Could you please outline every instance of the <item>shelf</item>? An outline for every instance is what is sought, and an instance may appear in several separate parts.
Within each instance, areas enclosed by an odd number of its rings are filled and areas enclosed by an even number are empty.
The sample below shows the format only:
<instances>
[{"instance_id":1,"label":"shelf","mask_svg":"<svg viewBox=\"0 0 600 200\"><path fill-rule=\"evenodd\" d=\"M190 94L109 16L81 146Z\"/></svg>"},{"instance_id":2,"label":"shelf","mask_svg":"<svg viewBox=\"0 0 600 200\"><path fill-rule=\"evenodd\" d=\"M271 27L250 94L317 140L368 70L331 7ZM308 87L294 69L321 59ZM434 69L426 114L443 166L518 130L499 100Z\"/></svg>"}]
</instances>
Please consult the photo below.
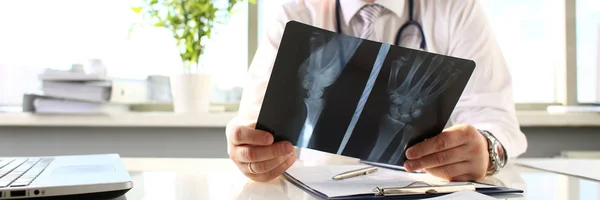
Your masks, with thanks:
<instances>
[{"instance_id":1,"label":"shelf","mask_svg":"<svg viewBox=\"0 0 600 200\"><path fill-rule=\"evenodd\" d=\"M0 126L37 126L46 127L50 126L55 127L194 127L217 128L225 127L230 120L235 116L235 113L220 113L201 115L182 115L170 113L137 113L117 115L34 115L26 113L0 113Z\"/></svg>"},{"instance_id":2,"label":"shelf","mask_svg":"<svg viewBox=\"0 0 600 200\"><path fill-rule=\"evenodd\" d=\"M36 115L25 113L0 113L0 126L28 126L51 127L187 127L222 128L226 126L229 121L235 117L235 112L226 112L201 115L184 115L169 113L137 113L118 115ZM522 127L600 127L600 113L581 113L553 114L543 111L517 111L517 117Z\"/></svg>"},{"instance_id":3,"label":"shelf","mask_svg":"<svg viewBox=\"0 0 600 200\"><path fill-rule=\"evenodd\" d=\"M569 113L558 113L554 114L543 111L518 111L517 116L521 126L524 127L600 127L600 113L587 112Z\"/></svg>"}]
</instances>

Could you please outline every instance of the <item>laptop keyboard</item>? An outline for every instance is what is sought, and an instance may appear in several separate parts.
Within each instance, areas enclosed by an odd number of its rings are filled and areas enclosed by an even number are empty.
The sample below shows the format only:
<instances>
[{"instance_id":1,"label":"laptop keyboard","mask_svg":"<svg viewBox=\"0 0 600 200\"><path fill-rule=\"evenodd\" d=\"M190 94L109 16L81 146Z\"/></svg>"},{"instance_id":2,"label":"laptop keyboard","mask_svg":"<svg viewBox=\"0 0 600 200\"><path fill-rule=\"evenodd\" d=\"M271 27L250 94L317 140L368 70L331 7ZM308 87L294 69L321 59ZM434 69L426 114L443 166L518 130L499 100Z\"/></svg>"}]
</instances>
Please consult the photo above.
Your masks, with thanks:
<instances>
[{"instance_id":1,"label":"laptop keyboard","mask_svg":"<svg viewBox=\"0 0 600 200\"><path fill-rule=\"evenodd\" d=\"M52 158L6 158L4 159L0 158L0 188L13 187L24 187L29 185L33 180L39 176L54 159Z\"/></svg>"}]
</instances>

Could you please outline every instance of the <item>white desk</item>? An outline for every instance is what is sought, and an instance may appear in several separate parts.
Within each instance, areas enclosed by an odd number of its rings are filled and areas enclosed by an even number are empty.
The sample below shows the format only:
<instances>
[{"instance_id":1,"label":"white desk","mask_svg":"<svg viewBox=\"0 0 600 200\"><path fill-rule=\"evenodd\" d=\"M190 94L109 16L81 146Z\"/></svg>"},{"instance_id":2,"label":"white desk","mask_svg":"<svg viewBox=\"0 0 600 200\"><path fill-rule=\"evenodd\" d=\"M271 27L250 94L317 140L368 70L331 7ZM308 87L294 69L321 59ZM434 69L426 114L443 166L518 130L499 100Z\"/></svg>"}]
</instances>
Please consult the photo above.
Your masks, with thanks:
<instances>
[{"instance_id":1,"label":"white desk","mask_svg":"<svg viewBox=\"0 0 600 200\"><path fill-rule=\"evenodd\" d=\"M168 159L124 158L125 163L131 174L134 182L134 188L120 199L137 200L185 200L208 199L222 200L233 199L237 200L246 199L283 200L311 200L315 198L282 178L266 183L253 182L240 173L234 164L229 159ZM509 166L495 177L485 180L511 187L521 189L526 192L522 195L497 198L522 199L570 199L577 200L581 199L600 200L600 183L577 178L513 165ZM306 162L305 164L336 164L351 163L357 161L338 157L327 161Z\"/></svg>"}]
</instances>

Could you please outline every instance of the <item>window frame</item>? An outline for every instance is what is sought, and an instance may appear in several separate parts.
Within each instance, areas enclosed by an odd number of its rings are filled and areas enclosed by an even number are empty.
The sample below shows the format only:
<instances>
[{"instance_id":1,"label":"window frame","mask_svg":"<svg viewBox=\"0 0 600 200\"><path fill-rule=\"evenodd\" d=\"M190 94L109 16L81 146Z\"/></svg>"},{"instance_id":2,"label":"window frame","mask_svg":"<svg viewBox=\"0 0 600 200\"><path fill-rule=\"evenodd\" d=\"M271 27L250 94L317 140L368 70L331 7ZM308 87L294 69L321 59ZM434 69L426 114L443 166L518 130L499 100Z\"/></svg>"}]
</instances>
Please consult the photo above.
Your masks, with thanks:
<instances>
[{"instance_id":1,"label":"window frame","mask_svg":"<svg viewBox=\"0 0 600 200\"><path fill-rule=\"evenodd\" d=\"M253 59L258 47L259 36L258 33L259 33L258 26L259 26L258 21L258 11L260 0L256 0L255 3L251 3L248 1L246 1L247 5L248 21L248 28L247 32L248 42L248 68L249 68L253 60Z\"/></svg>"},{"instance_id":2,"label":"window frame","mask_svg":"<svg viewBox=\"0 0 600 200\"><path fill-rule=\"evenodd\" d=\"M564 98L561 103L566 106L572 106L579 105L577 91L578 93L577 80L577 38L576 20L577 12L576 8L577 2L576 0L564 0L565 4L565 28L566 46L565 50L566 60L564 72L565 74L563 75L564 79L562 83L564 88ZM559 87L554 88L558 89Z\"/></svg>"}]
</instances>

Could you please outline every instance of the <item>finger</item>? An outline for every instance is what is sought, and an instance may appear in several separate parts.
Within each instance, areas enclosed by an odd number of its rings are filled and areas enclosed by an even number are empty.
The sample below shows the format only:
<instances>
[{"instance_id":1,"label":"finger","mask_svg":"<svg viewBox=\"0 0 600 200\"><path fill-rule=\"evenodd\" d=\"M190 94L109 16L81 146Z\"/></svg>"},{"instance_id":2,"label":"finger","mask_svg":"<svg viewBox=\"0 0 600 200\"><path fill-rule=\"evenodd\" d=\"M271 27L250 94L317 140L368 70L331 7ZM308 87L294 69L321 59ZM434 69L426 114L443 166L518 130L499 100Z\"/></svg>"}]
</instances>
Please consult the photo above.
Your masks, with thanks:
<instances>
[{"instance_id":1,"label":"finger","mask_svg":"<svg viewBox=\"0 0 600 200\"><path fill-rule=\"evenodd\" d=\"M473 181L477 179L472 175L468 174L464 174L466 175L461 175L451 178L450 181L457 181L461 182L468 181Z\"/></svg>"},{"instance_id":2,"label":"finger","mask_svg":"<svg viewBox=\"0 0 600 200\"><path fill-rule=\"evenodd\" d=\"M442 151L427 155L418 159L413 160L409 160L405 162L405 167L408 171L412 171L422 169L439 167L440 166L452 164L457 163L468 160L472 155L468 154L469 150L466 145L462 145L445 151Z\"/></svg>"},{"instance_id":3,"label":"finger","mask_svg":"<svg viewBox=\"0 0 600 200\"><path fill-rule=\"evenodd\" d=\"M274 158L283 156L288 154L294 151L293 145L289 142L285 141L281 141L273 144L269 146L250 146L252 145L235 146L232 148L232 152L231 156L233 160L240 162L246 162L244 163L253 162L257 162L269 160Z\"/></svg>"},{"instance_id":4,"label":"finger","mask_svg":"<svg viewBox=\"0 0 600 200\"><path fill-rule=\"evenodd\" d=\"M468 138L467 136L468 132L460 130L447 130L434 137L431 138L416 144L408 149L406 153L407 158L411 160L421 158L421 157L452 148L465 144Z\"/></svg>"},{"instance_id":5,"label":"finger","mask_svg":"<svg viewBox=\"0 0 600 200\"><path fill-rule=\"evenodd\" d=\"M252 122L246 125L247 127L256 128L257 123L256 122Z\"/></svg>"},{"instance_id":6,"label":"finger","mask_svg":"<svg viewBox=\"0 0 600 200\"><path fill-rule=\"evenodd\" d=\"M450 180L455 177L457 177L465 175L474 170L474 166L468 162L461 162L457 163L431 168L426 169L427 172L432 175L443 179Z\"/></svg>"},{"instance_id":7,"label":"finger","mask_svg":"<svg viewBox=\"0 0 600 200\"><path fill-rule=\"evenodd\" d=\"M274 169L265 173L259 174L248 174L248 177L252 179L253 180L261 182L266 182L274 179L283 174L286 170L290 168L296 160L296 156L292 156L288 158L282 163Z\"/></svg>"},{"instance_id":8,"label":"finger","mask_svg":"<svg viewBox=\"0 0 600 200\"><path fill-rule=\"evenodd\" d=\"M273 135L265 131L259 130L246 126L237 126L233 131L231 137L231 143L234 145L245 145L243 144L252 145L261 145L266 146L272 144L274 140Z\"/></svg>"},{"instance_id":9,"label":"finger","mask_svg":"<svg viewBox=\"0 0 600 200\"><path fill-rule=\"evenodd\" d=\"M240 163L240 169L246 173L255 174L253 173L260 174L265 173L271 171L284 162L290 157L295 155L295 152L293 152L289 154L284 156L278 157L265 161L250 163Z\"/></svg>"}]
</instances>

